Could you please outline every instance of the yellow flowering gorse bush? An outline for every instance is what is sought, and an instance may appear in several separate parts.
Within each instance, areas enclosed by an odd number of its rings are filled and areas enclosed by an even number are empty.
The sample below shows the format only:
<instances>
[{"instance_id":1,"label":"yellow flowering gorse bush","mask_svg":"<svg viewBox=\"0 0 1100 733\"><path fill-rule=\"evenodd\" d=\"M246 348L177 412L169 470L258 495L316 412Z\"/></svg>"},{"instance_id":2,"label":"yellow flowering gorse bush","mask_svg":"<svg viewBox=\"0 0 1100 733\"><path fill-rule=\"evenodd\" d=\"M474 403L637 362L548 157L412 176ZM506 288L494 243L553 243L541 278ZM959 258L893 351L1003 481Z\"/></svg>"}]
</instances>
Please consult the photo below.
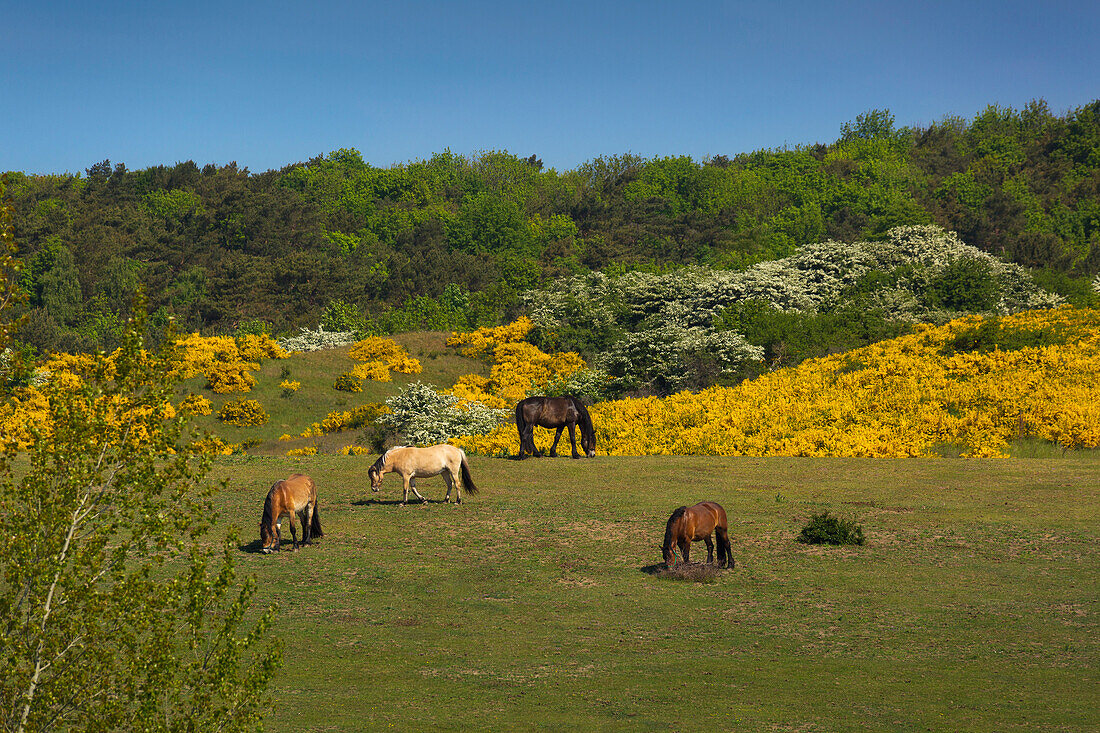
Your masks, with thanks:
<instances>
[{"instance_id":1,"label":"yellow flowering gorse bush","mask_svg":"<svg viewBox=\"0 0 1100 733\"><path fill-rule=\"evenodd\" d=\"M203 374L207 379L206 387L219 394L250 391L255 384L255 378L250 373L259 369L261 360L267 358L287 358L288 354L268 336L245 335L237 339L227 336L204 337L197 332L176 341L176 365L173 370L173 376L185 379Z\"/></svg>"},{"instance_id":2,"label":"yellow flowering gorse bush","mask_svg":"<svg viewBox=\"0 0 1100 733\"><path fill-rule=\"evenodd\" d=\"M1040 437L1070 448L1100 448L1100 311L1064 309L1023 312L1000 320L1004 327L1035 331L1060 330L1072 334L1063 345L946 354L949 341L982 322L977 316L958 319L940 327L924 326L913 334L775 372L731 388L715 387L696 393L684 392L665 398L636 398L599 403L590 409L597 431L597 451L614 455L741 455L906 457L935 455L939 447L952 444L969 457L1002 457L1010 440L1024 436ZM507 425L487 435L463 437L453 442L468 452L495 455L515 452L515 426Z\"/></svg>"},{"instance_id":3,"label":"yellow flowering gorse bush","mask_svg":"<svg viewBox=\"0 0 1100 733\"><path fill-rule=\"evenodd\" d=\"M443 393L458 397L460 405L477 402L492 408L509 409L533 391L544 387L553 380L567 379L586 367L584 361L574 352L546 354L533 345L520 340L532 329L530 320L522 318L508 325L496 328L483 328L473 333L455 334L446 343L453 346L469 345L461 351L465 355L490 355L493 361L489 378L474 374L460 376L454 386Z\"/></svg>"},{"instance_id":4,"label":"yellow flowering gorse bush","mask_svg":"<svg viewBox=\"0 0 1100 733\"><path fill-rule=\"evenodd\" d=\"M418 360L410 357L406 350L393 340L380 337L369 337L358 342L349 348L349 356L363 363L355 366L351 373L358 378L387 382L391 380L391 371L407 374L418 374L422 372L422 366Z\"/></svg>"},{"instance_id":5,"label":"yellow flowering gorse bush","mask_svg":"<svg viewBox=\"0 0 1100 733\"><path fill-rule=\"evenodd\" d=\"M226 423L237 426L250 426L267 424L268 416L262 405L256 400L239 398L225 403L217 414L218 419Z\"/></svg>"}]
</instances>

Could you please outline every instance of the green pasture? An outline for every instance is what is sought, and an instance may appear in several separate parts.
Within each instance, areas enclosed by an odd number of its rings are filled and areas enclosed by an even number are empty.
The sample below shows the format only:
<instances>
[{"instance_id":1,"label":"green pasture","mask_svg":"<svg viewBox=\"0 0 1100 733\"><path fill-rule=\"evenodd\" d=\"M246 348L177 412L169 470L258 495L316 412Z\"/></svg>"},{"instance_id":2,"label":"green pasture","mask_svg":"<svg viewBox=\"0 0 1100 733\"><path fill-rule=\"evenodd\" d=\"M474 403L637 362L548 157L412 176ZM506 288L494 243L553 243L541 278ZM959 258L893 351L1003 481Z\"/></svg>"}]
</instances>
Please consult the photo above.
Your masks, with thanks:
<instances>
[{"instance_id":1,"label":"green pasture","mask_svg":"<svg viewBox=\"0 0 1100 733\"><path fill-rule=\"evenodd\" d=\"M388 475L381 493L371 495L365 473L373 457L229 457L216 464L214 476L231 480L218 499L222 522L242 529L238 569L259 578L258 604L277 602L286 663L273 684L276 706L265 721L269 731L464 730L1094 731L1099 729L1100 463L1094 453L1063 457L982 461L671 457L507 460L471 457L472 474L481 491L460 506L439 503L446 488L439 477L418 484L433 503L400 507L400 478ZM654 577L665 520L675 507L705 499L722 502L729 514L736 567L708 584ZM270 555L257 553L260 505L270 483L298 470L317 480L325 537L312 547ZM864 547L821 548L794 542L803 522L823 509L860 522L869 540Z\"/></svg>"}]
</instances>

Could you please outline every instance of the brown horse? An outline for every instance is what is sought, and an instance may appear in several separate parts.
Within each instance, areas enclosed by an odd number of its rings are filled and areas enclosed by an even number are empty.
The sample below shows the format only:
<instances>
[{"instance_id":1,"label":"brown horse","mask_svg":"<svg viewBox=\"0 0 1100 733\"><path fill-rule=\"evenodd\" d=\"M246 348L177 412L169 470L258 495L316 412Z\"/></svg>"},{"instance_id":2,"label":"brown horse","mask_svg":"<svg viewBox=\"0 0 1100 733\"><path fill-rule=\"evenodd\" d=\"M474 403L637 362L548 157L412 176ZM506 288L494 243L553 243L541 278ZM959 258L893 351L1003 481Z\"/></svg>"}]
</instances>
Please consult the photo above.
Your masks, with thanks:
<instances>
[{"instance_id":1,"label":"brown horse","mask_svg":"<svg viewBox=\"0 0 1100 733\"><path fill-rule=\"evenodd\" d=\"M684 563L689 562L690 542L704 540L708 551L707 564L714 562L714 545L710 536L713 531L717 539L719 564L726 567L734 567L728 531L727 515L723 507L713 501L703 501L691 507L681 506L674 511L667 522L662 551L664 562L671 566L675 560L675 546L678 546Z\"/></svg>"},{"instance_id":2,"label":"brown horse","mask_svg":"<svg viewBox=\"0 0 1100 733\"><path fill-rule=\"evenodd\" d=\"M573 396L553 397L536 396L527 398L517 403L515 410L517 429L519 433L520 447L519 458L524 458L526 453L537 457L542 455L534 443L533 430L535 426L556 429L554 441L549 453L550 457L557 457L556 448L564 429L568 428L572 451L572 458L577 459L582 456L578 453L575 435L575 428L579 427L581 431L582 447L588 458L594 457L595 453L596 436L591 418L586 407L580 400Z\"/></svg>"},{"instance_id":3,"label":"brown horse","mask_svg":"<svg viewBox=\"0 0 1100 733\"><path fill-rule=\"evenodd\" d=\"M461 491L463 486L469 495L479 491L473 482L466 456L462 450L448 443L424 448L404 446L394 447L384 452L368 470L372 491L379 491L385 473L395 471L403 477L404 495L400 506L405 506L410 488L423 503L428 502L416 489L415 479L419 477L430 477L442 474L447 486L445 501L449 503L452 487L456 493L456 503L461 504ZM456 481L461 474L462 488Z\"/></svg>"},{"instance_id":4,"label":"brown horse","mask_svg":"<svg viewBox=\"0 0 1100 733\"><path fill-rule=\"evenodd\" d=\"M316 486L311 478L302 474L294 474L284 480L275 481L267 495L260 524L260 533L263 553L268 553L279 550L281 545L281 520L283 516L288 516L295 550L299 548L295 523L296 516L302 521L303 544L311 544L313 538L319 538L323 536L318 513Z\"/></svg>"}]
</instances>

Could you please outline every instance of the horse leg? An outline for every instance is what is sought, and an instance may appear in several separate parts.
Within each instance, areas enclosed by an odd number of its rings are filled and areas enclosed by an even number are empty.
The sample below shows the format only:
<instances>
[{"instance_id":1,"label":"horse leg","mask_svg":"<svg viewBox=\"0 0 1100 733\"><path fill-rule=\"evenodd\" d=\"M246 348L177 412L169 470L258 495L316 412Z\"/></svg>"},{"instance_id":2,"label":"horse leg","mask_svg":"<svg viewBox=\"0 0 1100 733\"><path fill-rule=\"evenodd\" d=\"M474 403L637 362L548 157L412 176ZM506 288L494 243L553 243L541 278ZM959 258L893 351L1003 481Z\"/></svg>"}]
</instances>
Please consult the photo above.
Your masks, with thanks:
<instances>
[{"instance_id":1,"label":"horse leg","mask_svg":"<svg viewBox=\"0 0 1100 733\"><path fill-rule=\"evenodd\" d=\"M707 558L707 564L714 564L714 543L709 534L703 538L707 548L708 557Z\"/></svg>"},{"instance_id":2,"label":"horse leg","mask_svg":"<svg viewBox=\"0 0 1100 733\"><path fill-rule=\"evenodd\" d=\"M561 436L565 426L559 426L556 430L555 437L553 443L549 452L549 457L557 457L557 453L556 449Z\"/></svg>"},{"instance_id":3,"label":"horse leg","mask_svg":"<svg viewBox=\"0 0 1100 733\"><path fill-rule=\"evenodd\" d=\"M678 544L680 548L683 559L683 562L685 565L689 563L690 540L680 540Z\"/></svg>"},{"instance_id":4,"label":"horse leg","mask_svg":"<svg viewBox=\"0 0 1100 733\"><path fill-rule=\"evenodd\" d=\"M530 424L526 427L524 435L528 451L532 457L541 457L541 452L537 447L534 441L533 432L534 428L534 424Z\"/></svg>"},{"instance_id":5,"label":"horse leg","mask_svg":"<svg viewBox=\"0 0 1100 733\"><path fill-rule=\"evenodd\" d=\"M450 497L452 489L455 485L456 481L454 478L453 473L450 469L446 469L442 473L445 482L447 486L447 490L445 498L445 503L450 503ZM456 492L456 499L457 503L461 503L461 496Z\"/></svg>"},{"instance_id":6,"label":"horse leg","mask_svg":"<svg viewBox=\"0 0 1100 733\"><path fill-rule=\"evenodd\" d=\"M299 549L299 545L297 537L297 532L295 522L295 514L293 511L288 514L288 520L292 534L293 544L294 549L297 550Z\"/></svg>"},{"instance_id":7,"label":"horse leg","mask_svg":"<svg viewBox=\"0 0 1100 733\"><path fill-rule=\"evenodd\" d=\"M569 423L567 424L572 451L572 459L578 459L582 457L578 452L575 437L575 423Z\"/></svg>"},{"instance_id":8,"label":"horse leg","mask_svg":"<svg viewBox=\"0 0 1100 733\"><path fill-rule=\"evenodd\" d=\"M419 498L422 503L427 503L427 499L421 495L419 493L416 488L415 477L411 479L409 484L417 498Z\"/></svg>"}]
</instances>

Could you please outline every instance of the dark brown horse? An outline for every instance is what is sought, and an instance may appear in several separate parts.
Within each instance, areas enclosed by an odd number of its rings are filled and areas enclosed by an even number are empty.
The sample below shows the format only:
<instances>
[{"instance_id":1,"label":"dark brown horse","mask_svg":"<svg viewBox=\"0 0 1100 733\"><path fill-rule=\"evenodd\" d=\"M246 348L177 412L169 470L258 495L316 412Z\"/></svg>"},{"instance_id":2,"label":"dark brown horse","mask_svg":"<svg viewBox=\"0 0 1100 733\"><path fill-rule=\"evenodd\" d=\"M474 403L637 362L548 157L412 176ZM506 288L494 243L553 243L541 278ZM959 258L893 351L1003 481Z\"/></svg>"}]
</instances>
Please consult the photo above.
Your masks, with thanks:
<instances>
[{"instance_id":1,"label":"dark brown horse","mask_svg":"<svg viewBox=\"0 0 1100 733\"><path fill-rule=\"evenodd\" d=\"M536 396L527 398L517 403L515 410L517 428L519 433L520 447L519 458L523 458L527 452L537 457L542 455L534 443L533 430L535 426L556 429L554 441L549 453L550 457L557 457L556 448L564 429L568 427L573 459L581 458L576 446L575 428L580 427L582 448L588 457L594 457L596 438L592 420L585 405L574 396L551 397Z\"/></svg>"},{"instance_id":2,"label":"dark brown horse","mask_svg":"<svg viewBox=\"0 0 1100 733\"><path fill-rule=\"evenodd\" d=\"M281 541L280 525L283 516L288 516L295 550L299 548L295 523L295 516L302 521L303 544L311 544L312 539L322 537L323 533L319 518L316 487L311 478L302 474L294 474L284 480L275 481L267 495L260 524L260 532L263 552L267 553L280 550Z\"/></svg>"},{"instance_id":3,"label":"dark brown horse","mask_svg":"<svg viewBox=\"0 0 1100 733\"><path fill-rule=\"evenodd\" d=\"M684 563L689 562L690 542L701 540L705 542L708 552L707 564L714 562L714 545L710 536L713 531L717 539L719 564L725 567L734 567L728 531L727 515L722 506L714 502L704 501L691 507L681 506L674 511L668 520L662 548L664 562L671 567L676 558L674 547L678 546Z\"/></svg>"}]
</instances>

